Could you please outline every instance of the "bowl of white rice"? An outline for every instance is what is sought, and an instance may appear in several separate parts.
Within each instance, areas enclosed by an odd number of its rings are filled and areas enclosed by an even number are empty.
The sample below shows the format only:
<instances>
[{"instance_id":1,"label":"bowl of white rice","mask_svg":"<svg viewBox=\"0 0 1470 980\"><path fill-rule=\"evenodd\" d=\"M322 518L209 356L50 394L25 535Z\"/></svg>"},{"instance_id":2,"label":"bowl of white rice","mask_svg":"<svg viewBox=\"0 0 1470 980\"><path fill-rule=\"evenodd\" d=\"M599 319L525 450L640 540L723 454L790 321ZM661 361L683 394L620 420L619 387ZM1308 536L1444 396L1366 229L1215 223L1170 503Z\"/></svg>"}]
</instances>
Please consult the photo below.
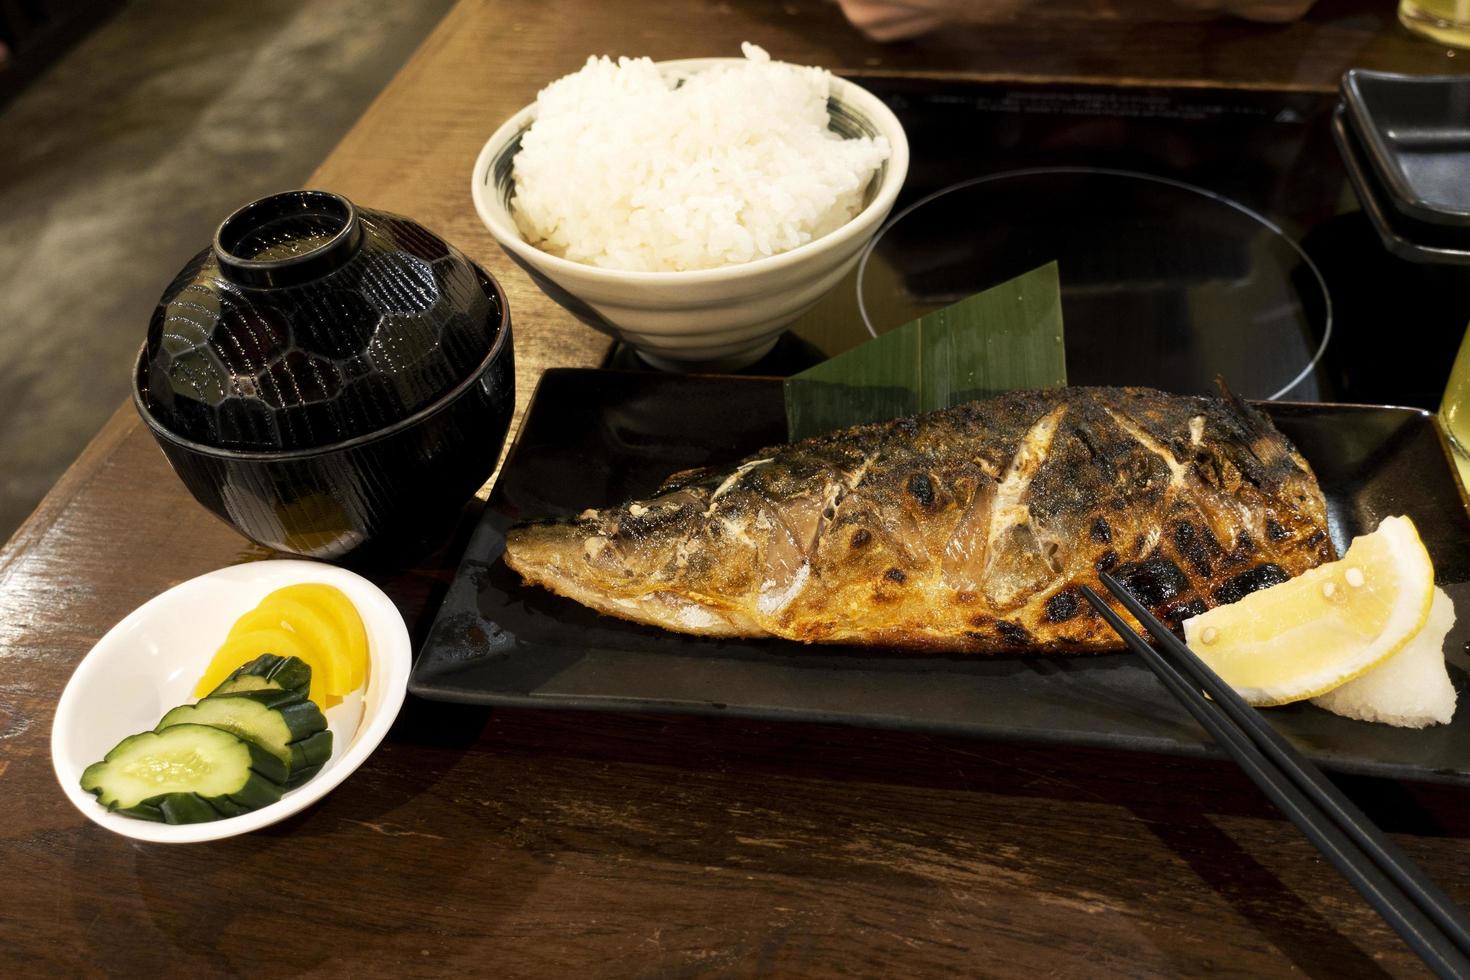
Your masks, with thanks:
<instances>
[{"instance_id":1,"label":"bowl of white rice","mask_svg":"<svg viewBox=\"0 0 1470 980\"><path fill-rule=\"evenodd\" d=\"M654 366L677 370L729 370L749 364L768 352L784 328L818 301L851 269L890 211L907 174L909 150L902 127L886 104L859 86L825 71L770 61L764 50L745 44L745 57L669 61L593 58L578 72L555 81L489 137L475 164L471 188L477 212L498 243L550 297L587 324L629 344Z\"/></svg>"}]
</instances>

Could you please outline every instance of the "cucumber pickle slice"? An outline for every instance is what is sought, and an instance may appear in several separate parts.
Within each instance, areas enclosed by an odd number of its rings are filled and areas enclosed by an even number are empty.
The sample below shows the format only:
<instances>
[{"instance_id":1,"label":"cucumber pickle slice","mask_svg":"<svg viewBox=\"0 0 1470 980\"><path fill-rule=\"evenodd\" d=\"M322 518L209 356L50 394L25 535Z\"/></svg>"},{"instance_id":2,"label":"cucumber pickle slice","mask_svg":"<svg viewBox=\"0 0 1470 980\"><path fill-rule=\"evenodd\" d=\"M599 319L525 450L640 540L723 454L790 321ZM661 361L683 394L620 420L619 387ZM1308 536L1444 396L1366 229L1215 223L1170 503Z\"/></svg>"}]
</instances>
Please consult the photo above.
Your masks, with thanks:
<instances>
[{"instance_id":1,"label":"cucumber pickle slice","mask_svg":"<svg viewBox=\"0 0 1470 980\"><path fill-rule=\"evenodd\" d=\"M332 739L325 717L315 703L305 699L269 707L250 695L212 695L194 704L177 707L165 714L155 730L160 732L182 724L206 725L222 729L253 743L271 755L270 763L256 768L279 783L294 785L294 776L299 770L324 763L331 753Z\"/></svg>"},{"instance_id":2,"label":"cucumber pickle slice","mask_svg":"<svg viewBox=\"0 0 1470 980\"><path fill-rule=\"evenodd\" d=\"M226 809L256 809L281 799L282 787L261 773L260 768L280 764L267 751L227 731L199 724L179 724L158 732L145 732L123 739L102 760L85 769L80 784L110 810L142 818L170 823L191 823L218 819Z\"/></svg>"},{"instance_id":3,"label":"cucumber pickle slice","mask_svg":"<svg viewBox=\"0 0 1470 980\"><path fill-rule=\"evenodd\" d=\"M272 654L264 654L237 668L207 696L214 696L251 691L275 689L299 693L299 699L306 699L311 679L311 667L297 657L284 657Z\"/></svg>"},{"instance_id":4,"label":"cucumber pickle slice","mask_svg":"<svg viewBox=\"0 0 1470 980\"><path fill-rule=\"evenodd\" d=\"M235 816L278 802L285 790L297 787L315 775L332 755L333 738L320 707L308 699L312 667L298 658L265 654L236 669L203 700L169 710L153 731L127 737L83 773L81 785L111 811L143 819L174 824L196 823Z\"/></svg>"}]
</instances>

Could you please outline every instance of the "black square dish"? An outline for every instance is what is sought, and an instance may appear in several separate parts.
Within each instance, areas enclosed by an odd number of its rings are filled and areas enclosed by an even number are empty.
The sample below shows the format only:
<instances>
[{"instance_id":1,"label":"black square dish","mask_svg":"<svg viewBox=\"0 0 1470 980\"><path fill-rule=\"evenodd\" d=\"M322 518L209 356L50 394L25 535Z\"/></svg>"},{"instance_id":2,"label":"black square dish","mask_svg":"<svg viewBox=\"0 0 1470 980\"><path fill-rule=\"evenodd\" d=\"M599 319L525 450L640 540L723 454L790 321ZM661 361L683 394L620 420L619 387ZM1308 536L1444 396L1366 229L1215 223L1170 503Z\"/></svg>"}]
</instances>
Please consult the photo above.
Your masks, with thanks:
<instances>
[{"instance_id":1,"label":"black square dish","mask_svg":"<svg viewBox=\"0 0 1470 980\"><path fill-rule=\"evenodd\" d=\"M1461 266L1470 265L1470 234L1445 225L1431 224L1404 215L1386 203L1389 193L1376 179L1365 147L1350 123L1347 107L1340 105L1335 111L1331 124L1333 136L1359 202L1386 250L1399 258L1414 262Z\"/></svg>"},{"instance_id":2,"label":"black square dish","mask_svg":"<svg viewBox=\"0 0 1470 980\"><path fill-rule=\"evenodd\" d=\"M1365 150L1365 156L1391 207L1407 218L1438 225L1470 230L1470 76L1414 76L1354 69L1344 75L1341 87L1350 125Z\"/></svg>"},{"instance_id":3,"label":"black square dish","mask_svg":"<svg viewBox=\"0 0 1470 980\"><path fill-rule=\"evenodd\" d=\"M784 641L715 640L675 634L606 617L541 589L528 587L500 561L506 528L526 518L571 514L645 494L677 469L732 460L786 437L782 387L777 379L679 376L615 371L553 370L543 375L523 427L411 676L410 690L424 698L477 704L738 716L773 720L818 721L1005 739L1155 751L1190 756L1219 755L1212 743L1133 655L946 657L843 647L808 647ZM1470 520L1435 419L1421 410L1365 406L1272 403L1262 406L1312 463L1327 499L1331 529L1338 549L1388 515L1406 513L1416 522L1436 564L1438 578L1462 613L1449 639L1451 674L1462 697L1467 682L1470 597ZM1317 763L1343 771L1470 784L1470 709L1462 706L1451 725L1415 731L1351 721L1303 703L1269 711L1270 720Z\"/></svg>"}]
</instances>

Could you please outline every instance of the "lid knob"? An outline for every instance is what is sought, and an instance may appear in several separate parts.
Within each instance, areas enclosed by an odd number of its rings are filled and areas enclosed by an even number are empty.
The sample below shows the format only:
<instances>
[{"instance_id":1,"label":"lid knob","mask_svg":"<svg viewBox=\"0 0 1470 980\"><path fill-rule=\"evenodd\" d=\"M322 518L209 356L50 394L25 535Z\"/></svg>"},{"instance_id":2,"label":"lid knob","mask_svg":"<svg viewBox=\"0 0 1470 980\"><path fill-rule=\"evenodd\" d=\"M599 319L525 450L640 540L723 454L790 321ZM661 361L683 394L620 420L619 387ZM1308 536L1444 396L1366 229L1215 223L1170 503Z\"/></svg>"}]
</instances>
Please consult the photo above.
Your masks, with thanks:
<instances>
[{"instance_id":1,"label":"lid knob","mask_svg":"<svg viewBox=\"0 0 1470 980\"><path fill-rule=\"evenodd\" d=\"M212 249L224 277L241 285L271 288L297 285L321 277L344 265L361 246L363 235L357 212L352 203L342 196L324 191L306 190L281 193L252 202L229 216L217 229Z\"/></svg>"}]
</instances>

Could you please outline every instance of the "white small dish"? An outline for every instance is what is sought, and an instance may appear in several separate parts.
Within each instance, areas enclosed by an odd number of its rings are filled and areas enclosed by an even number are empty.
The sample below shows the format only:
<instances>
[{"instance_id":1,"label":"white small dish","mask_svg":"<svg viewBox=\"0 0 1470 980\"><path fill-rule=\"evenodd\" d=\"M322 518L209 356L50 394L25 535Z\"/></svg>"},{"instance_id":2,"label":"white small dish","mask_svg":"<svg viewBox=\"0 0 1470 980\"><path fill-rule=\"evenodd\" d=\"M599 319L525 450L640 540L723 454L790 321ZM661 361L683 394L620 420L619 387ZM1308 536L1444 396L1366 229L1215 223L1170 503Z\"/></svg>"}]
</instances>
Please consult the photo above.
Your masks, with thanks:
<instances>
[{"instance_id":1,"label":"white small dish","mask_svg":"<svg viewBox=\"0 0 1470 980\"><path fill-rule=\"evenodd\" d=\"M336 787L368 757L388 732L402 705L413 660L410 639L401 613L381 590L360 575L331 565L301 560L273 560L242 564L208 573L171 588L136 609L109 631L78 665L60 698L53 723L51 745L53 767L66 796L87 817L104 828L135 839L164 843L205 842L257 830L298 812ZM79 785L82 772L127 736L152 729L171 707L193 702L192 689L235 620L275 589L310 581L335 586L350 598L362 617L369 643L370 671L366 686L326 712L334 743L332 757L314 777L270 806L239 816L201 824L165 825L109 812Z\"/></svg>"}]
</instances>

